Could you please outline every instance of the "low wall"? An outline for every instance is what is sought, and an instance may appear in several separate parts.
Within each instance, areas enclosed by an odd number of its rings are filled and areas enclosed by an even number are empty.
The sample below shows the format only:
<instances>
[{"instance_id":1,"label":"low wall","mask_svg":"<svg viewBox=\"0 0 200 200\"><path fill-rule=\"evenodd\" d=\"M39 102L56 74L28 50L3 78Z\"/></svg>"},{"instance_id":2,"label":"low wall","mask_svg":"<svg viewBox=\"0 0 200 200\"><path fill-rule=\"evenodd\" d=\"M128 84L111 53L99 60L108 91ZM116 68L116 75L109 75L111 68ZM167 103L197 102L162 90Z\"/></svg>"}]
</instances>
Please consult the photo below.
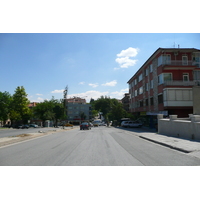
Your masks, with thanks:
<instances>
[{"instance_id":1,"label":"low wall","mask_svg":"<svg viewBox=\"0 0 200 200\"><path fill-rule=\"evenodd\" d=\"M178 137L188 139L193 139L200 140L200 115L194 115L190 114L189 118L183 119L182 117L181 119L177 118L177 115L170 115L170 118L168 119L163 119L163 115L159 113L158 118L158 133L170 136Z\"/></svg>"}]
</instances>

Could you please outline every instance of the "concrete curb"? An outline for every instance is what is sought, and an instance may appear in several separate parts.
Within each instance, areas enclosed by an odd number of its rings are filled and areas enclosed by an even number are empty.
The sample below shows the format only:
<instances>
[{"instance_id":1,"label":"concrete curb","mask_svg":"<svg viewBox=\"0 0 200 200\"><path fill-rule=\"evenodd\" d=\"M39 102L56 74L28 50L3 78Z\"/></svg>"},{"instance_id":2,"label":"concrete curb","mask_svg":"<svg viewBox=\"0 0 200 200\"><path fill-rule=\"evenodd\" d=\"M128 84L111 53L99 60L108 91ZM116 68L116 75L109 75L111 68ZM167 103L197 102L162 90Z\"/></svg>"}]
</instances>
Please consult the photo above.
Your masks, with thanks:
<instances>
[{"instance_id":1,"label":"concrete curb","mask_svg":"<svg viewBox=\"0 0 200 200\"><path fill-rule=\"evenodd\" d=\"M194 151L190 151L182 148L176 147L172 145L168 144L155 140L149 138L144 136L139 136L140 138L153 142L161 145L164 146L177 150L185 153L190 153Z\"/></svg>"}]
</instances>

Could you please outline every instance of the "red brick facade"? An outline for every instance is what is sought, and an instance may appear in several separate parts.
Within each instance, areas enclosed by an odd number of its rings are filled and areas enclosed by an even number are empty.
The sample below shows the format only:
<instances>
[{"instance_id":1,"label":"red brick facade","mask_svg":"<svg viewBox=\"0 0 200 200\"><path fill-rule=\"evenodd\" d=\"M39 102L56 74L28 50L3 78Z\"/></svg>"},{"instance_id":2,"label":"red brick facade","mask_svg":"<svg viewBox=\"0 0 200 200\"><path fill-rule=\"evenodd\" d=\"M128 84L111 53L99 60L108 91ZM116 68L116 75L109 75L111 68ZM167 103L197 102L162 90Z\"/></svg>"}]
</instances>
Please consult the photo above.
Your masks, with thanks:
<instances>
[{"instance_id":1,"label":"red brick facade","mask_svg":"<svg viewBox=\"0 0 200 200\"><path fill-rule=\"evenodd\" d=\"M193 86L200 84L200 50L192 48L158 48L152 55L131 78L128 82L129 86L130 102L130 112L138 116L155 115L159 113L162 113L166 115L172 114L176 114L180 117L184 117L189 115L193 113L192 90Z\"/></svg>"}]
</instances>

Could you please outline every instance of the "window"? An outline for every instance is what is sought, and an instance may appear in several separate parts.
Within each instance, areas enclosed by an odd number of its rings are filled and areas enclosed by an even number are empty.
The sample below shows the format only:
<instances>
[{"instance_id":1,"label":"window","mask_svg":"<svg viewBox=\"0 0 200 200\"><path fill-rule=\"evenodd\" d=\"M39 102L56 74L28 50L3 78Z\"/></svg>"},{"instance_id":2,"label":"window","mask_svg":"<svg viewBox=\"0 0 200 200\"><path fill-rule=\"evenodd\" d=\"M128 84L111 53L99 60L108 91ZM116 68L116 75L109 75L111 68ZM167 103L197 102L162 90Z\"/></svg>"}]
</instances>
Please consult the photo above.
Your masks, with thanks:
<instances>
[{"instance_id":1,"label":"window","mask_svg":"<svg viewBox=\"0 0 200 200\"><path fill-rule=\"evenodd\" d=\"M200 80L200 71L195 71L193 72L194 78L194 80Z\"/></svg>"},{"instance_id":2,"label":"window","mask_svg":"<svg viewBox=\"0 0 200 200\"><path fill-rule=\"evenodd\" d=\"M164 57L162 58L163 60L163 64L171 64L171 55L167 54L162 56Z\"/></svg>"},{"instance_id":3,"label":"window","mask_svg":"<svg viewBox=\"0 0 200 200\"><path fill-rule=\"evenodd\" d=\"M158 65L159 67L162 63L162 55L158 57Z\"/></svg>"},{"instance_id":4,"label":"window","mask_svg":"<svg viewBox=\"0 0 200 200\"><path fill-rule=\"evenodd\" d=\"M151 73L153 71L153 67L151 63L149 66L149 72Z\"/></svg>"},{"instance_id":5,"label":"window","mask_svg":"<svg viewBox=\"0 0 200 200\"><path fill-rule=\"evenodd\" d=\"M163 78L164 82L167 81L171 81L172 79L172 74L170 73L163 73Z\"/></svg>"},{"instance_id":6,"label":"window","mask_svg":"<svg viewBox=\"0 0 200 200\"><path fill-rule=\"evenodd\" d=\"M139 76L139 78L138 82L140 82L141 81L143 77L141 73Z\"/></svg>"},{"instance_id":7,"label":"window","mask_svg":"<svg viewBox=\"0 0 200 200\"><path fill-rule=\"evenodd\" d=\"M159 94L161 95L158 95L158 104L162 104L163 102L163 94Z\"/></svg>"},{"instance_id":8,"label":"window","mask_svg":"<svg viewBox=\"0 0 200 200\"><path fill-rule=\"evenodd\" d=\"M140 107L143 107L143 101L140 101L139 104Z\"/></svg>"},{"instance_id":9,"label":"window","mask_svg":"<svg viewBox=\"0 0 200 200\"><path fill-rule=\"evenodd\" d=\"M149 83L146 83L145 85L146 91L148 91L149 85Z\"/></svg>"},{"instance_id":10,"label":"window","mask_svg":"<svg viewBox=\"0 0 200 200\"><path fill-rule=\"evenodd\" d=\"M171 64L171 55L169 54L164 54L166 55L162 55L158 57L158 66L159 66L163 64Z\"/></svg>"},{"instance_id":11,"label":"window","mask_svg":"<svg viewBox=\"0 0 200 200\"><path fill-rule=\"evenodd\" d=\"M189 74L187 73L183 73L183 81L189 81Z\"/></svg>"},{"instance_id":12,"label":"window","mask_svg":"<svg viewBox=\"0 0 200 200\"><path fill-rule=\"evenodd\" d=\"M170 73L162 73L164 74L160 74L158 77L158 84L162 84L167 81L171 81L172 79L172 74Z\"/></svg>"},{"instance_id":13,"label":"window","mask_svg":"<svg viewBox=\"0 0 200 200\"><path fill-rule=\"evenodd\" d=\"M152 90L153 86L153 80L151 80L150 83L150 87Z\"/></svg>"},{"instance_id":14,"label":"window","mask_svg":"<svg viewBox=\"0 0 200 200\"><path fill-rule=\"evenodd\" d=\"M143 86L139 88L139 94L142 94L143 92Z\"/></svg>"},{"instance_id":15,"label":"window","mask_svg":"<svg viewBox=\"0 0 200 200\"><path fill-rule=\"evenodd\" d=\"M145 102L146 106L148 106L148 99L146 99Z\"/></svg>"},{"instance_id":16,"label":"window","mask_svg":"<svg viewBox=\"0 0 200 200\"><path fill-rule=\"evenodd\" d=\"M186 56L182 56L182 64L184 65L188 65L188 57Z\"/></svg>"},{"instance_id":17,"label":"window","mask_svg":"<svg viewBox=\"0 0 200 200\"><path fill-rule=\"evenodd\" d=\"M163 82L163 74L160 74L158 77L158 84L162 84Z\"/></svg>"},{"instance_id":18,"label":"window","mask_svg":"<svg viewBox=\"0 0 200 200\"><path fill-rule=\"evenodd\" d=\"M148 76L148 70L149 72L148 68L146 68L145 73L146 76Z\"/></svg>"},{"instance_id":19,"label":"window","mask_svg":"<svg viewBox=\"0 0 200 200\"><path fill-rule=\"evenodd\" d=\"M200 53L198 52L194 52L193 54L192 61L193 59L193 64L194 64L198 67L200 68Z\"/></svg>"},{"instance_id":20,"label":"window","mask_svg":"<svg viewBox=\"0 0 200 200\"><path fill-rule=\"evenodd\" d=\"M135 96L137 96L137 90L135 90Z\"/></svg>"},{"instance_id":21,"label":"window","mask_svg":"<svg viewBox=\"0 0 200 200\"><path fill-rule=\"evenodd\" d=\"M134 80L136 86L137 83L137 79Z\"/></svg>"},{"instance_id":22,"label":"window","mask_svg":"<svg viewBox=\"0 0 200 200\"><path fill-rule=\"evenodd\" d=\"M151 97L150 100L150 105L154 105L153 101L153 97Z\"/></svg>"}]
</instances>

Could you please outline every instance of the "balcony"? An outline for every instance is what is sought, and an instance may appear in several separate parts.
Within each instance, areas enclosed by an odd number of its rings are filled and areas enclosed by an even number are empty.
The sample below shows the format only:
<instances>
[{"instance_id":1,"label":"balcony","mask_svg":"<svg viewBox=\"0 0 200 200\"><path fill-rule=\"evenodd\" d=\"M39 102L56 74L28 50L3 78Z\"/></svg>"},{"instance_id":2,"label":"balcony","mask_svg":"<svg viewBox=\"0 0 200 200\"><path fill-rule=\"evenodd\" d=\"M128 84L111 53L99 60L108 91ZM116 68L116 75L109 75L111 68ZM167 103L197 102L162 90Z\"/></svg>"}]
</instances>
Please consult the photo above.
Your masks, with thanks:
<instances>
[{"instance_id":1,"label":"balcony","mask_svg":"<svg viewBox=\"0 0 200 200\"><path fill-rule=\"evenodd\" d=\"M164 86L199 86L200 85L200 81L187 81L175 80L173 81L164 81Z\"/></svg>"},{"instance_id":2,"label":"balcony","mask_svg":"<svg viewBox=\"0 0 200 200\"><path fill-rule=\"evenodd\" d=\"M175 60L166 60L168 61L163 61L160 63L158 63L158 66L162 65L166 65L170 66L168 65L173 66L192 66L200 68L200 62L196 62L191 60L186 61L188 60L184 61L185 60L177 60L179 61Z\"/></svg>"}]
</instances>

